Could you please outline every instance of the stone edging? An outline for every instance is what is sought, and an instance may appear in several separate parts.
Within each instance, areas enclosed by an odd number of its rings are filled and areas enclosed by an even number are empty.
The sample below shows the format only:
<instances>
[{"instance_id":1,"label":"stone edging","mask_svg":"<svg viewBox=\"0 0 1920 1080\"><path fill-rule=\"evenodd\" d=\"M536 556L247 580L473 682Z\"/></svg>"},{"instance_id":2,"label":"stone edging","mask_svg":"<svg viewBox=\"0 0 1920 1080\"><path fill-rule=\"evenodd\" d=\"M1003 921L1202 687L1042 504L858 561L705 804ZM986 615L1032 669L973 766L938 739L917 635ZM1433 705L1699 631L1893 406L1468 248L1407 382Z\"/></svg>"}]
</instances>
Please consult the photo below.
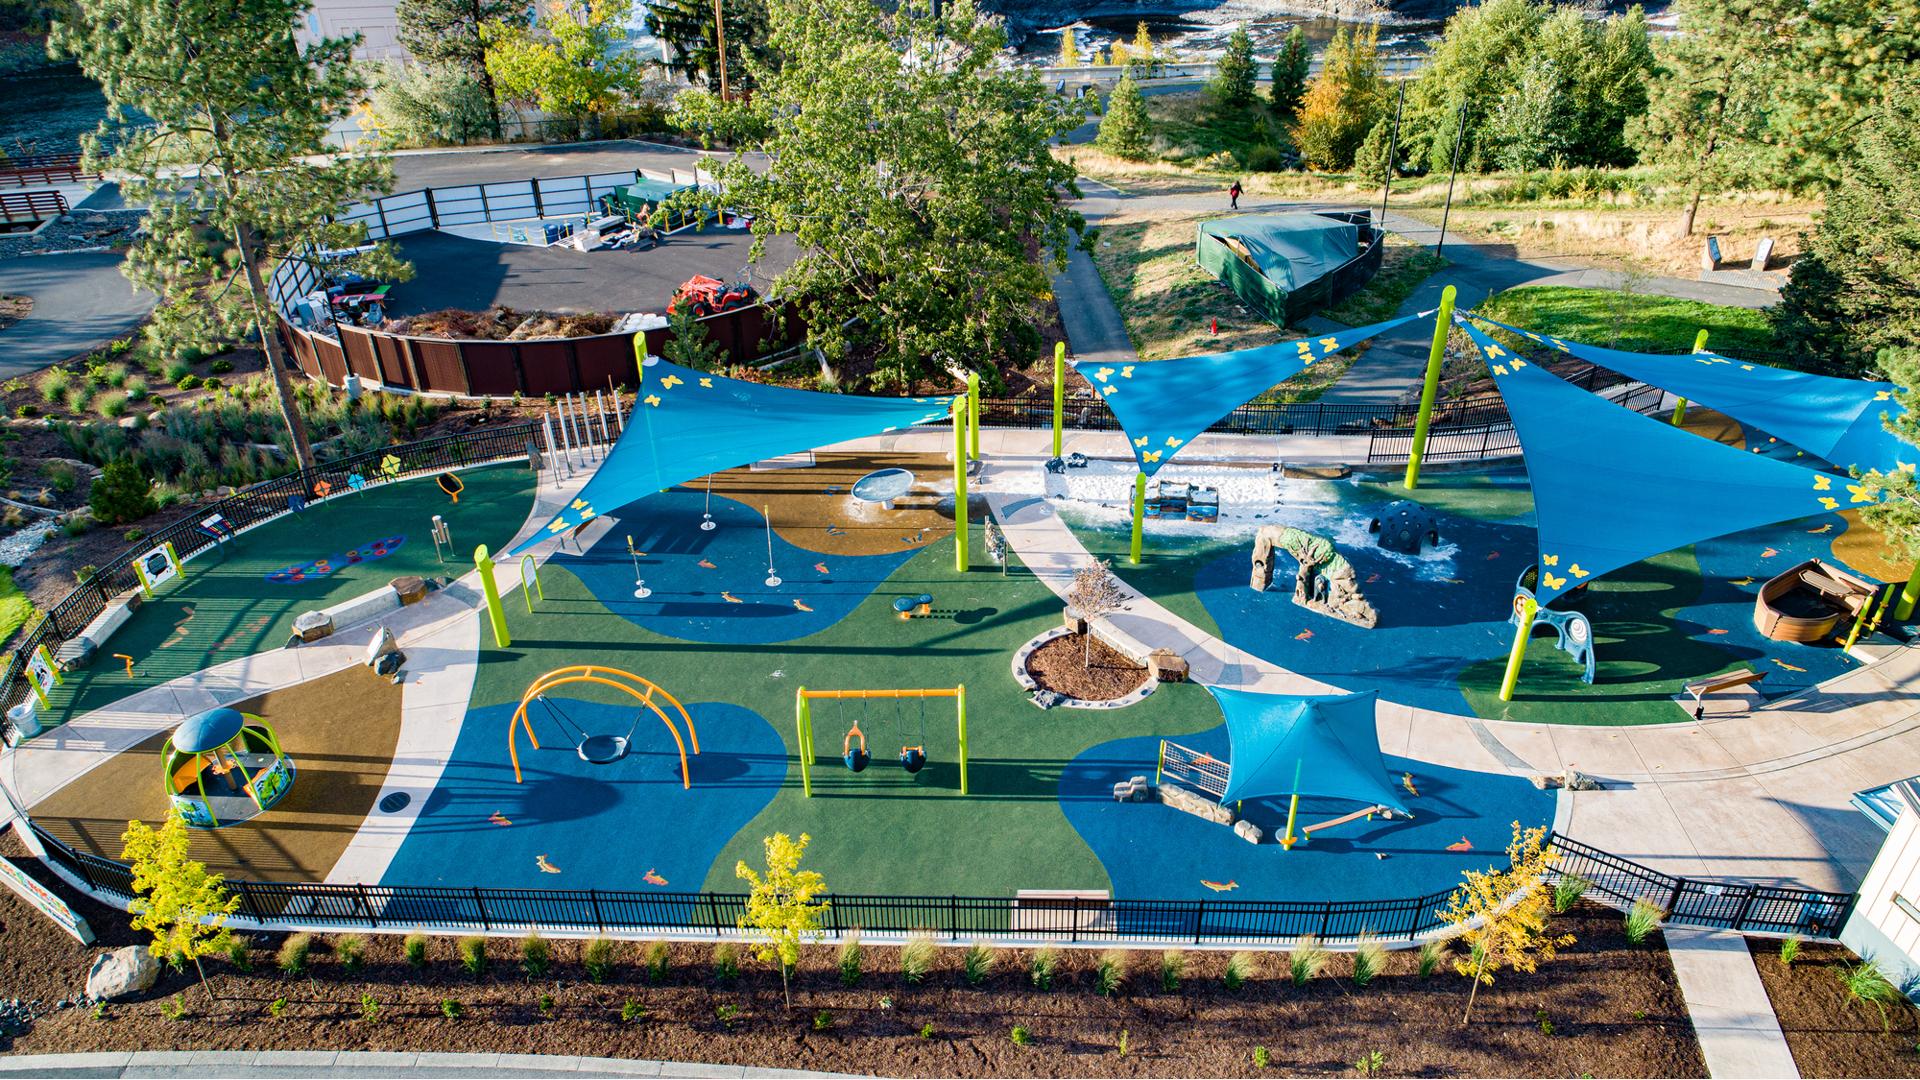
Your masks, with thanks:
<instances>
[{"instance_id":1,"label":"stone edging","mask_svg":"<svg viewBox=\"0 0 1920 1080\"><path fill-rule=\"evenodd\" d=\"M1073 633L1070 629L1061 624L1043 632L1022 645L1012 656L1012 674L1018 684L1029 694L1042 690L1027 669L1027 662L1032 653L1043 645ZM1159 681L1149 674L1144 685L1132 692L1119 698L1108 700L1085 700L1062 695L1056 703L1056 707L1092 710L1107 710L1127 707L1146 699L1157 687ZM1112 645L1095 630L1094 635L1104 643Z\"/></svg>"}]
</instances>

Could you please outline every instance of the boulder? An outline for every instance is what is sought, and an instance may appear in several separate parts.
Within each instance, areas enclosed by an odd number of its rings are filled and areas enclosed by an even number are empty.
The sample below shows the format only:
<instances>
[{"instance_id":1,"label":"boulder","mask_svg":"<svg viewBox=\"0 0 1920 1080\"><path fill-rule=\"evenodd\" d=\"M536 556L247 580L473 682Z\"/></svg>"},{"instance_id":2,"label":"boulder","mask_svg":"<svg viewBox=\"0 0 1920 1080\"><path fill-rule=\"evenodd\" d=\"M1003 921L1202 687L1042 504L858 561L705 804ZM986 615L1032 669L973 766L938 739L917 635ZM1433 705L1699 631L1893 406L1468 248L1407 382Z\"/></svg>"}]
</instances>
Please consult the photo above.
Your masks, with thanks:
<instances>
[{"instance_id":1,"label":"boulder","mask_svg":"<svg viewBox=\"0 0 1920 1080\"><path fill-rule=\"evenodd\" d=\"M1590 791L1599 790L1601 786L1598 781L1587 775L1574 770L1567 770L1562 779L1562 786L1568 791Z\"/></svg>"},{"instance_id":2,"label":"boulder","mask_svg":"<svg viewBox=\"0 0 1920 1080\"><path fill-rule=\"evenodd\" d=\"M88 1001L114 1000L148 990L156 983L159 973L159 962L145 946L129 946L101 954L93 962L87 978L85 991Z\"/></svg>"},{"instance_id":3,"label":"boulder","mask_svg":"<svg viewBox=\"0 0 1920 1080\"><path fill-rule=\"evenodd\" d=\"M295 636L302 642L311 642L330 635L335 630L331 616L321 611L307 611L296 617L293 626Z\"/></svg>"},{"instance_id":4,"label":"boulder","mask_svg":"<svg viewBox=\"0 0 1920 1080\"><path fill-rule=\"evenodd\" d=\"M1261 844L1264 834L1260 827L1250 821L1242 819L1234 823L1232 827L1235 834L1252 844Z\"/></svg>"}]
</instances>

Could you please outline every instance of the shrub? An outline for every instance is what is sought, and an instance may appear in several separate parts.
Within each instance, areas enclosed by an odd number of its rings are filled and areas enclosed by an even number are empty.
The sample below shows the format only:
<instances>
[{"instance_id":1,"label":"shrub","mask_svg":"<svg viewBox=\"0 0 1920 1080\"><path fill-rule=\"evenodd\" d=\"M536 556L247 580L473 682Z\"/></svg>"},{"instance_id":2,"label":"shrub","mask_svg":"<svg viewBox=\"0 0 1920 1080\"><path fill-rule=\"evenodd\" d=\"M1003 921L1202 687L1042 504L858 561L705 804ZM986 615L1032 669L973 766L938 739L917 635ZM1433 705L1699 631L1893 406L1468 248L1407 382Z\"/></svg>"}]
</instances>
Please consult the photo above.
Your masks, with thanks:
<instances>
[{"instance_id":1,"label":"shrub","mask_svg":"<svg viewBox=\"0 0 1920 1080\"><path fill-rule=\"evenodd\" d=\"M923 1040L928 1040L932 1039L935 1033L934 1024L930 1021L923 1024L918 1033L918 1037Z\"/></svg>"},{"instance_id":2,"label":"shrub","mask_svg":"<svg viewBox=\"0 0 1920 1080\"><path fill-rule=\"evenodd\" d=\"M450 1020L458 1020L463 1014L464 1010L461 1002L455 999L443 999L440 1005L440 1010L443 1016Z\"/></svg>"},{"instance_id":3,"label":"shrub","mask_svg":"<svg viewBox=\"0 0 1920 1080\"><path fill-rule=\"evenodd\" d=\"M622 1005L620 1014L622 1023L633 1023L646 1017L648 1011L637 1002L631 999L626 999Z\"/></svg>"},{"instance_id":4,"label":"shrub","mask_svg":"<svg viewBox=\"0 0 1920 1080\"><path fill-rule=\"evenodd\" d=\"M1542 1035L1551 1036L1555 1033L1556 1029L1545 1009L1536 1009L1534 1016L1537 1026Z\"/></svg>"},{"instance_id":5,"label":"shrub","mask_svg":"<svg viewBox=\"0 0 1920 1080\"><path fill-rule=\"evenodd\" d=\"M362 1021L369 1023L377 1023L380 1016L381 1008L378 1002L370 992L363 992L360 997L360 1017Z\"/></svg>"},{"instance_id":6,"label":"shrub","mask_svg":"<svg viewBox=\"0 0 1920 1080\"><path fill-rule=\"evenodd\" d=\"M88 493L89 506L95 519L109 525L135 521L155 513L157 508L152 492L152 483L131 460L122 458L108 463L101 475L93 484Z\"/></svg>"},{"instance_id":7,"label":"shrub","mask_svg":"<svg viewBox=\"0 0 1920 1080\"><path fill-rule=\"evenodd\" d=\"M276 964L283 973L290 975L302 975L306 973L312 945L312 936L306 933L298 933L288 937L281 945L276 955Z\"/></svg>"},{"instance_id":8,"label":"shrub","mask_svg":"<svg viewBox=\"0 0 1920 1080\"><path fill-rule=\"evenodd\" d=\"M361 936L354 934L345 934L334 939L332 950L336 959L344 969L350 972L357 972L364 966L365 958L366 942Z\"/></svg>"},{"instance_id":9,"label":"shrub","mask_svg":"<svg viewBox=\"0 0 1920 1080\"><path fill-rule=\"evenodd\" d=\"M43 470L50 486L56 491L64 494L72 492L77 485L78 477L75 467L64 461L52 461L47 464Z\"/></svg>"},{"instance_id":10,"label":"shrub","mask_svg":"<svg viewBox=\"0 0 1920 1080\"><path fill-rule=\"evenodd\" d=\"M667 942L656 941L649 944L644 954L644 964L649 982L656 984L664 983L668 977L671 966L671 952Z\"/></svg>"},{"instance_id":11,"label":"shrub","mask_svg":"<svg viewBox=\"0 0 1920 1080\"><path fill-rule=\"evenodd\" d=\"M551 951L548 942L536 933L530 933L521 939L519 946L522 970L529 978L541 978L551 969Z\"/></svg>"},{"instance_id":12,"label":"shrub","mask_svg":"<svg viewBox=\"0 0 1920 1080\"><path fill-rule=\"evenodd\" d=\"M1303 986L1322 971L1328 961L1328 954L1312 934L1301 938L1289 955L1289 973L1294 986Z\"/></svg>"},{"instance_id":13,"label":"shrub","mask_svg":"<svg viewBox=\"0 0 1920 1080\"><path fill-rule=\"evenodd\" d=\"M90 385L83 383L72 384L67 390L64 399L65 406L74 413L82 413L89 407L95 395L95 389Z\"/></svg>"},{"instance_id":14,"label":"shrub","mask_svg":"<svg viewBox=\"0 0 1920 1080\"><path fill-rule=\"evenodd\" d=\"M209 365L209 371L215 374L223 374L232 372L234 368L233 362L225 358L219 358L212 361Z\"/></svg>"},{"instance_id":15,"label":"shrub","mask_svg":"<svg viewBox=\"0 0 1920 1080\"><path fill-rule=\"evenodd\" d=\"M125 415L129 408L129 402L128 395L123 392L112 392L100 396L95 402L93 407L106 419L117 419Z\"/></svg>"},{"instance_id":16,"label":"shrub","mask_svg":"<svg viewBox=\"0 0 1920 1080\"><path fill-rule=\"evenodd\" d=\"M1271 1057L1267 1048L1262 1045L1256 1045L1253 1049L1252 1057L1254 1068L1263 1070L1271 1065Z\"/></svg>"},{"instance_id":17,"label":"shrub","mask_svg":"<svg viewBox=\"0 0 1920 1080\"><path fill-rule=\"evenodd\" d=\"M471 935L460 938L457 943L457 953L464 969L471 975L478 977L485 972L487 965L487 938L479 935Z\"/></svg>"},{"instance_id":18,"label":"shrub","mask_svg":"<svg viewBox=\"0 0 1920 1080\"><path fill-rule=\"evenodd\" d=\"M64 369L55 367L47 370L36 381L36 386L40 395L44 401L50 404L63 400L71 382L71 374Z\"/></svg>"},{"instance_id":19,"label":"shrub","mask_svg":"<svg viewBox=\"0 0 1920 1080\"><path fill-rule=\"evenodd\" d=\"M737 946L729 942L722 942L715 945L712 954L712 966L715 979L722 983L729 983L737 979L740 972Z\"/></svg>"},{"instance_id":20,"label":"shrub","mask_svg":"<svg viewBox=\"0 0 1920 1080\"><path fill-rule=\"evenodd\" d=\"M863 951L858 930L848 932L838 951L838 967L840 980L843 986L851 988L857 985L863 975Z\"/></svg>"},{"instance_id":21,"label":"shrub","mask_svg":"<svg viewBox=\"0 0 1920 1080\"><path fill-rule=\"evenodd\" d=\"M1847 965L1836 973L1849 1000L1875 1006L1881 1014L1884 1032L1890 1029L1889 1006L1905 1000L1900 991L1873 961L1864 960Z\"/></svg>"},{"instance_id":22,"label":"shrub","mask_svg":"<svg viewBox=\"0 0 1920 1080\"><path fill-rule=\"evenodd\" d=\"M615 941L597 937L585 946L582 956L584 969L589 982L595 984L603 984L611 977L616 960L617 948Z\"/></svg>"},{"instance_id":23,"label":"shrub","mask_svg":"<svg viewBox=\"0 0 1920 1080\"><path fill-rule=\"evenodd\" d=\"M1246 169L1253 172L1276 172L1284 170L1287 164L1286 157L1277 146L1265 143L1253 145L1246 153Z\"/></svg>"},{"instance_id":24,"label":"shrub","mask_svg":"<svg viewBox=\"0 0 1920 1080\"><path fill-rule=\"evenodd\" d=\"M1358 986L1365 987L1383 970L1387 957L1386 948L1376 935L1366 931L1358 939L1354 956L1353 982Z\"/></svg>"},{"instance_id":25,"label":"shrub","mask_svg":"<svg viewBox=\"0 0 1920 1080\"><path fill-rule=\"evenodd\" d=\"M77 537L86 533L91 526L91 521L83 514L73 514L65 518L60 525L63 531L68 537ZM88 564L75 572L79 583L84 584L97 573L98 567Z\"/></svg>"},{"instance_id":26,"label":"shrub","mask_svg":"<svg viewBox=\"0 0 1920 1080\"><path fill-rule=\"evenodd\" d=\"M812 1025L814 1030L822 1032L829 1030L833 1025L833 1016L829 1011L819 1010L814 1015Z\"/></svg>"},{"instance_id":27,"label":"shrub","mask_svg":"<svg viewBox=\"0 0 1920 1080\"><path fill-rule=\"evenodd\" d=\"M1101 996L1111 997L1117 995L1125 985L1129 960L1127 953L1120 950L1109 950L1101 955L1096 965L1094 984L1094 991Z\"/></svg>"},{"instance_id":28,"label":"shrub","mask_svg":"<svg viewBox=\"0 0 1920 1080\"><path fill-rule=\"evenodd\" d=\"M135 402L143 401L150 395L150 388L146 379L139 376L129 377L124 386L124 391L128 400Z\"/></svg>"},{"instance_id":29,"label":"shrub","mask_svg":"<svg viewBox=\"0 0 1920 1080\"><path fill-rule=\"evenodd\" d=\"M1443 939L1429 939L1421 944L1418 954L1418 972L1421 978L1430 977L1445 959L1450 950L1450 943Z\"/></svg>"},{"instance_id":30,"label":"shrub","mask_svg":"<svg viewBox=\"0 0 1920 1080\"><path fill-rule=\"evenodd\" d=\"M268 1013L270 1018L278 1020L283 1014L288 1004L287 998L283 996L277 998L268 1005Z\"/></svg>"},{"instance_id":31,"label":"shrub","mask_svg":"<svg viewBox=\"0 0 1920 1080\"><path fill-rule=\"evenodd\" d=\"M963 955L963 978L969 986L980 987L990 975L996 963L996 952L991 946L977 942L969 946Z\"/></svg>"},{"instance_id":32,"label":"shrub","mask_svg":"<svg viewBox=\"0 0 1920 1080\"><path fill-rule=\"evenodd\" d=\"M1014 1045L1023 1047L1031 1044L1031 1035L1029 1029L1022 1025L1012 1025L1010 1033L1010 1039Z\"/></svg>"},{"instance_id":33,"label":"shrub","mask_svg":"<svg viewBox=\"0 0 1920 1080\"><path fill-rule=\"evenodd\" d=\"M251 972L253 968L250 948L251 942L248 936L243 934L236 934L230 938L226 951L227 958L235 969L244 973Z\"/></svg>"},{"instance_id":34,"label":"shrub","mask_svg":"<svg viewBox=\"0 0 1920 1080\"><path fill-rule=\"evenodd\" d=\"M728 1002L716 1006L716 1016L725 1027L731 1030L736 1021L742 1016L742 1008L737 1004Z\"/></svg>"},{"instance_id":35,"label":"shrub","mask_svg":"<svg viewBox=\"0 0 1920 1080\"><path fill-rule=\"evenodd\" d=\"M1580 900L1591 884L1587 879L1575 874L1567 874L1559 877L1553 887L1553 910L1555 914L1564 914Z\"/></svg>"},{"instance_id":36,"label":"shrub","mask_svg":"<svg viewBox=\"0 0 1920 1080\"><path fill-rule=\"evenodd\" d=\"M176 387L183 391L193 390L203 383L199 376L189 373L175 380Z\"/></svg>"},{"instance_id":37,"label":"shrub","mask_svg":"<svg viewBox=\"0 0 1920 1080\"><path fill-rule=\"evenodd\" d=\"M937 958L937 949L931 936L924 932L915 932L909 936L902 948L900 956L903 978L910 985L921 984L931 971Z\"/></svg>"},{"instance_id":38,"label":"shrub","mask_svg":"<svg viewBox=\"0 0 1920 1080\"><path fill-rule=\"evenodd\" d=\"M123 539L130 543L139 541L146 535L144 530L136 527L126 530L123 535Z\"/></svg>"},{"instance_id":39,"label":"shrub","mask_svg":"<svg viewBox=\"0 0 1920 1080\"><path fill-rule=\"evenodd\" d=\"M186 1003L183 994L177 993L161 1005L161 1012L164 1018L170 1021L176 1021L183 1020L187 1014Z\"/></svg>"},{"instance_id":40,"label":"shrub","mask_svg":"<svg viewBox=\"0 0 1920 1080\"><path fill-rule=\"evenodd\" d=\"M1624 933L1630 943L1637 945L1642 944L1653 932L1659 928L1665 916L1664 911L1656 904L1644 898L1635 901L1624 919Z\"/></svg>"},{"instance_id":41,"label":"shrub","mask_svg":"<svg viewBox=\"0 0 1920 1080\"><path fill-rule=\"evenodd\" d=\"M1790 936L1780 940L1779 951L1779 959L1783 966L1791 967L1798 957L1801 947L1801 940L1796 936Z\"/></svg>"},{"instance_id":42,"label":"shrub","mask_svg":"<svg viewBox=\"0 0 1920 1080\"><path fill-rule=\"evenodd\" d=\"M165 381L179 385L182 379L193 377L190 365L183 360L176 359L166 363L163 370L163 376Z\"/></svg>"},{"instance_id":43,"label":"shrub","mask_svg":"<svg viewBox=\"0 0 1920 1080\"><path fill-rule=\"evenodd\" d=\"M1043 946L1032 954L1030 965L1030 974L1033 985L1039 990L1051 990L1054 986L1060 964L1059 954L1051 946Z\"/></svg>"},{"instance_id":44,"label":"shrub","mask_svg":"<svg viewBox=\"0 0 1920 1080\"><path fill-rule=\"evenodd\" d=\"M1166 950L1161 955L1159 967L1159 979L1162 991L1171 993L1179 991L1186 969L1184 953L1179 950Z\"/></svg>"},{"instance_id":45,"label":"shrub","mask_svg":"<svg viewBox=\"0 0 1920 1080\"><path fill-rule=\"evenodd\" d=\"M111 363L97 369L99 378L104 385L114 388L120 388L128 381L129 371L127 365L123 363Z\"/></svg>"},{"instance_id":46,"label":"shrub","mask_svg":"<svg viewBox=\"0 0 1920 1080\"><path fill-rule=\"evenodd\" d=\"M1253 977L1256 971L1257 960L1253 953L1242 951L1230 954L1223 973L1223 985L1230 991L1238 991Z\"/></svg>"},{"instance_id":47,"label":"shrub","mask_svg":"<svg viewBox=\"0 0 1920 1080\"><path fill-rule=\"evenodd\" d=\"M555 1000L551 993L543 993L536 1000L537 1008L543 1016L551 1016L556 1004Z\"/></svg>"},{"instance_id":48,"label":"shrub","mask_svg":"<svg viewBox=\"0 0 1920 1080\"><path fill-rule=\"evenodd\" d=\"M416 969L423 968L427 963L429 943L429 938L420 932L411 932L403 940L403 952L408 963Z\"/></svg>"}]
</instances>

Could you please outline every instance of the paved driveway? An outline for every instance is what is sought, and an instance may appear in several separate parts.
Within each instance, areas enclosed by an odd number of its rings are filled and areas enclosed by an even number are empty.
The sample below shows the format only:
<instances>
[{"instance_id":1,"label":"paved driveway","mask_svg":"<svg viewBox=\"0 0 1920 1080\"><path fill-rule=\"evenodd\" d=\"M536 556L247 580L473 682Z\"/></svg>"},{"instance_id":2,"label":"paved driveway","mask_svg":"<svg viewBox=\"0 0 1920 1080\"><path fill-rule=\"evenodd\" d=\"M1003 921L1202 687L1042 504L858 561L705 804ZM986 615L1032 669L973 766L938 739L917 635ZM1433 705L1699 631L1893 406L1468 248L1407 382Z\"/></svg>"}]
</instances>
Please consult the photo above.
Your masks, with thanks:
<instances>
[{"instance_id":1,"label":"paved driveway","mask_svg":"<svg viewBox=\"0 0 1920 1080\"><path fill-rule=\"evenodd\" d=\"M27 318L0 332L0 378L21 375L91 350L137 326L156 303L152 294L136 290L120 272L121 255L110 251L0 259L0 293L31 296L35 304Z\"/></svg>"}]
</instances>

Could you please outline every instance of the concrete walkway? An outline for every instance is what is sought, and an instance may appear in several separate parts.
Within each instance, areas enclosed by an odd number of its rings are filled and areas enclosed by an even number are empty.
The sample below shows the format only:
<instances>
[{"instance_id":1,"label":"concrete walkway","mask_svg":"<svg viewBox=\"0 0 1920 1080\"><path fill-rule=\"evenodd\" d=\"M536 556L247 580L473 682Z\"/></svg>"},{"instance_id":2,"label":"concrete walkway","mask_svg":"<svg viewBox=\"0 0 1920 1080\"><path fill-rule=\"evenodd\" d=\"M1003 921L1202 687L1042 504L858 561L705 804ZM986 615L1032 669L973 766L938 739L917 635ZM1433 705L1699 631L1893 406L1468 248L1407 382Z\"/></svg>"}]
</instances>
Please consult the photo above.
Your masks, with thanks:
<instances>
[{"instance_id":1,"label":"concrete walkway","mask_svg":"<svg viewBox=\"0 0 1920 1080\"><path fill-rule=\"evenodd\" d=\"M111 252L86 252L0 259L0 294L26 295L35 301L29 316L0 332L0 379L21 375L91 350L136 327L155 304L153 295L136 289L120 272L121 254Z\"/></svg>"},{"instance_id":2,"label":"concrete walkway","mask_svg":"<svg viewBox=\"0 0 1920 1080\"><path fill-rule=\"evenodd\" d=\"M1800 1075L1744 938L1729 932L1667 928L1665 935L1674 970L1711 1077L1759 1080L1797 1080Z\"/></svg>"},{"instance_id":3,"label":"concrete walkway","mask_svg":"<svg viewBox=\"0 0 1920 1080\"><path fill-rule=\"evenodd\" d=\"M224 1077L482 1077L559 1075L587 1077L764 1078L787 1080L845 1076L849 1074L666 1061L525 1054L298 1051L141 1051L46 1055L0 1056L0 1077L142 1077L202 1080Z\"/></svg>"}]
</instances>

